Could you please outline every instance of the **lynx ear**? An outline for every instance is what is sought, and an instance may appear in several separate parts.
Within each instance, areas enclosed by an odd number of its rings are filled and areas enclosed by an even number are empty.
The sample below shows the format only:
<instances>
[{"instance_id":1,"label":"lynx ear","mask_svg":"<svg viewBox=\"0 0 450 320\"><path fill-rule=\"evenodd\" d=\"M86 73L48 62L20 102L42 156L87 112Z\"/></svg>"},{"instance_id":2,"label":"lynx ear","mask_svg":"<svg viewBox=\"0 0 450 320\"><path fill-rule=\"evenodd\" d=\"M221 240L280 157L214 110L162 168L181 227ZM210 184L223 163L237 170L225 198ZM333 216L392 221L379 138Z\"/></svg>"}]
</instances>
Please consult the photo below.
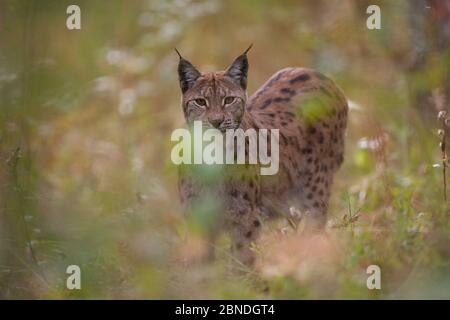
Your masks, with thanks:
<instances>
[{"instance_id":1,"label":"lynx ear","mask_svg":"<svg viewBox=\"0 0 450 320\"><path fill-rule=\"evenodd\" d=\"M178 74L182 93L185 93L193 84L201 74L200 73L189 61L183 58L176 48L175 49L176 53L179 55Z\"/></svg>"},{"instance_id":2,"label":"lynx ear","mask_svg":"<svg viewBox=\"0 0 450 320\"><path fill-rule=\"evenodd\" d=\"M250 49L251 49L252 45L250 45L246 51L234 60L234 62L230 65L226 71L226 75L230 77L237 83L245 90L247 87L247 77L249 64L248 63L247 54Z\"/></svg>"}]
</instances>

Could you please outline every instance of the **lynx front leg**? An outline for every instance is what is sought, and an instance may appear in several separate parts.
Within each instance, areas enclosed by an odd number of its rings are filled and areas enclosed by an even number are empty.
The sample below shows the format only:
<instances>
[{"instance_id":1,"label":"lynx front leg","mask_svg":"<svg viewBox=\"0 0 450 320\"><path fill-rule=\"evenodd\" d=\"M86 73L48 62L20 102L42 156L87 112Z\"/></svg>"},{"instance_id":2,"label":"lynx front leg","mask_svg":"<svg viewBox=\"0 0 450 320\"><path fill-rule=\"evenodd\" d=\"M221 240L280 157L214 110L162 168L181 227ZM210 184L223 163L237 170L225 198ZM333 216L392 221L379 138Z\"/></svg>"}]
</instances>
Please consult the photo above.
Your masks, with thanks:
<instances>
[{"instance_id":1,"label":"lynx front leg","mask_svg":"<svg viewBox=\"0 0 450 320\"><path fill-rule=\"evenodd\" d=\"M255 252L251 249L252 244L257 238L259 234L260 224L259 220L255 217L234 224L232 232L232 251L235 258L239 261L246 266L252 266L255 261Z\"/></svg>"}]
</instances>

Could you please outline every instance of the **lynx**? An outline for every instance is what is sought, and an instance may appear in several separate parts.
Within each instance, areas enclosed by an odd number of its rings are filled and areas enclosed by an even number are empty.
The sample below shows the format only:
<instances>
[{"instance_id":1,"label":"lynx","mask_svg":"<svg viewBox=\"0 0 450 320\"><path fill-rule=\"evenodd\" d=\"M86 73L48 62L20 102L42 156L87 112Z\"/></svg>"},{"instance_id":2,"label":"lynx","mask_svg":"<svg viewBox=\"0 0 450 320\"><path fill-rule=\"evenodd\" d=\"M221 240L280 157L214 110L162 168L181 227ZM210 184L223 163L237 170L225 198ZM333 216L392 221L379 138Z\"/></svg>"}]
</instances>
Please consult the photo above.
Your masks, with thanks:
<instances>
[{"instance_id":1,"label":"lynx","mask_svg":"<svg viewBox=\"0 0 450 320\"><path fill-rule=\"evenodd\" d=\"M304 219L309 230L321 230L325 226L333 177L343 161L344 141L348 108L346 99L342 92L329 78L318 72L307 68L289 67L277 72L248 99L247 95L248 53L251 46L224 71L201 73L177 51L179 56L178 73L182 96L182 107L187 126L196 121L202 121L204 127L215 128L223 132L229 129L279 129L279 172L271 176L260 176L257 165L224 165L220 180L206 180L196 169L182 167L179 176L179 190L182 202L187 210L207 196L216 201L218 210L216 222L211 230L213 236L220 230L228 230L231 235L233 252L243 264L252 265L255 259L251 244L258 238L262 221L268 218L286 216L297 220Z\"/></svg>"}]
</instances>

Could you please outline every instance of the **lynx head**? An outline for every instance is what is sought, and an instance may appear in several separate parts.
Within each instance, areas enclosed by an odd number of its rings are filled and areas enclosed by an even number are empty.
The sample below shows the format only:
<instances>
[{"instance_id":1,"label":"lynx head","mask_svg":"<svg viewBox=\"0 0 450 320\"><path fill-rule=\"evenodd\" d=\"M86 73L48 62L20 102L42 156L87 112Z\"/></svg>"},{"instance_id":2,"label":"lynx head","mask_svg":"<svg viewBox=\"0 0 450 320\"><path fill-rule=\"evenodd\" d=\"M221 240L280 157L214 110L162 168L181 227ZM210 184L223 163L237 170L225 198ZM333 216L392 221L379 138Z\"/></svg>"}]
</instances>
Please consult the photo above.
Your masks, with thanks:
<instances>
[{"instance_id":1,"label":"lynx head","mask_svg":"<svg viewBox=\"0 0 450 320\"><path fill-rule=\"evenodd\" d=\"M247 53L251 47L251 45L243 54L236 58L232 64L224 71L220 71L201 74L190 62L185 59L177 52L180 58L178 68L178 72L182 96L182 105L186 121L189 125L195 121L202 121L204 127L211 127L216 128L223 132L228 129L236 129L239 127L244 114L247 96L246 91L248 66Z\"/></svg>"}]
</instances>

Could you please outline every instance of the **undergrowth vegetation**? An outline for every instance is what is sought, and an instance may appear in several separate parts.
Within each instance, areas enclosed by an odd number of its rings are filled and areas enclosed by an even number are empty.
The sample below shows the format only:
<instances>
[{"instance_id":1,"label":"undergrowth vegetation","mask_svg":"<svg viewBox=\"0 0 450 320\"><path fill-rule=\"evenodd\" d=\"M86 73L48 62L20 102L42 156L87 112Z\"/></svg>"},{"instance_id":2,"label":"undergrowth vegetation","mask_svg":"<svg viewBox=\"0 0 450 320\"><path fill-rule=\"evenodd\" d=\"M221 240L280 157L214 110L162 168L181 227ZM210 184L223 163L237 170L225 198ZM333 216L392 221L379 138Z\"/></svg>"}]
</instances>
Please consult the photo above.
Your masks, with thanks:
<instances>
[{"instance_id":1,"label":"undergrowth vegetation","mask_svg":"<svg viewBox=\"0 0 450 320\"><path fill-rule=\"evenodd\" d=\"M1 3L0 91L0 298L186 298L258 299L263 298L308 299L450 298L450 228L448 195L443 196L447 178L445 147L446 114L432 114L433 121L426 123L412 106L407 65L410 48L407 1L381 1L383 29L366 29L365 1L223 1L148 1L77 1L82 11L82 30L70 31L65 28L67 1L6 1ZM210 246L203 235L211 217L201 211L188 218L182 216L177 191L177 169L170 161L170 132L184 125L176 69L178 58L172 49L176 47L203 71L221 69L251 43L255 45L250 53L249 90L251 94L274 72L289 65L312 67L326 74L342 88L350 102L345 161L335 180L326 232L312 236L287 221L263 222L262 236L253 246L258 258L254 271L241 266L229 253L229 237L220 234L214 262L203 259ZM414 76L417 85L432 87L447 75L450 58L448 49L429 60L426 71ZM66 289L66 267L73 264L82 269L82 290ZM368 290L366 269L370 264L381 267L382 290ZM214 199L207 200L205 206L214 206Z\"/></svg>"}]
</instances>

